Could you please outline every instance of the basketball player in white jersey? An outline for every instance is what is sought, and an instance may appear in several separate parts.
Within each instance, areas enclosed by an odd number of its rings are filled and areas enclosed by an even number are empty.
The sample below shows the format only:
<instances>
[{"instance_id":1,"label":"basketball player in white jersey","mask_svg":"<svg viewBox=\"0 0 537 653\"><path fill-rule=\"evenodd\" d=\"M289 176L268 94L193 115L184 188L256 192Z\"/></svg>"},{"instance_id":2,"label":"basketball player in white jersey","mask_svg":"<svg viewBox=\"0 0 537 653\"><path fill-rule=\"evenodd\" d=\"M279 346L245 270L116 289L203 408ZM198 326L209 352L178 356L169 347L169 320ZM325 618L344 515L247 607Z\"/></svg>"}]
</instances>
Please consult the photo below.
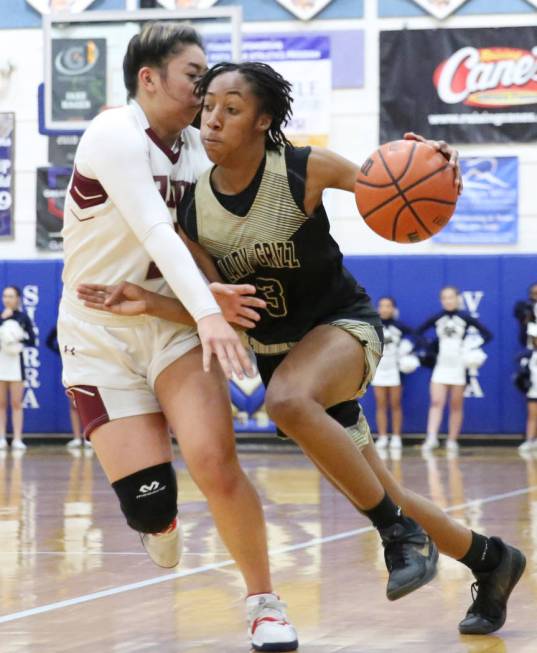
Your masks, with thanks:
<instances>
[{"instance_id":1,"label":"basketball player in white jersey","mask_svg":"<svg viewBox=\"0 0 537 653\"><path fill-rule=\"evenodd\" d=\"M206 496L220 534L246 580L250 632L256 631L258 650L296 650L297 634L288 622L278 597L272 592L263 515L258 496L238 464L226 380L219 365L210 362L215 355L226 375L253 373L251 362L174 227L176 205L184 191L208 165L197 130L189 126L201 106L193 87L207 66L200 37L193 29L170 23L151 23L130 40L124 60L124 79L130 101L127 106L109 110L95 118L81 139L65 204L63 292L58 323L58 339L62 356L64 382L75 401L86 433L117 495L128 524L139 533L153 561L168 568L179 563L180 536L177 521L177 488L167 421L175 433L191 475ZM76 286L82 281L110 284L126 279L171 298L177 296L190 316L184 327L152 316L113 316L85 307L76 297ZM237 308L240 295L220 295L227 314L253 315L247 304L260 305L257 299L245 300L246 306Z\"/></svg>"}]
</instances>

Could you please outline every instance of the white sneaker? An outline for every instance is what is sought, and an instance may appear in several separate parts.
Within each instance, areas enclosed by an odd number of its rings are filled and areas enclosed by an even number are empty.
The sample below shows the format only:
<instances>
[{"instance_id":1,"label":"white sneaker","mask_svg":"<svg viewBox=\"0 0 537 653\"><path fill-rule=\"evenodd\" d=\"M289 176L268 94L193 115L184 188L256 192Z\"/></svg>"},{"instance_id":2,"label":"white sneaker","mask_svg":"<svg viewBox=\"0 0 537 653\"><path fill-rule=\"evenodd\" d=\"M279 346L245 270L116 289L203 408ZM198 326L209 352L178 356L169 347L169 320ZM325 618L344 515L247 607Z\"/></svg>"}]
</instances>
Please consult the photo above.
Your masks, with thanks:
<instances>
[{"instance_id":1,"label":"white sneaker","mask_svg":"<svg viewBox=\"0 0 537 653\"><path fill-rule=\"evenodd\" d=\"M141 540L143 545L153 562L159 566L165 568L171 568L178 565L181 557L182 549L182 541L181 532L177 516L167 530L156 534L140 533Z\"/></svg>"},{"instance_id":2,"label":"white sneaker","mask_svg":"<svg viewBox=\"0 0 537 653\"><path fill-rule=\"evenodd\" d=\"M454 440L449 439L447 440L446 441L446 449L449 453L450 452L454 453L459 451L459 444Z\"/></svg>"},{"instance_id":3,"label":"white sneaker","mask_svg":"<svg viewBox=\"0 0 537 653\"><path fill-rule=\"evenodd\" d=\"M67 442L66 447L71 449L72 448L79 448L83 446L83 442L82 440L77 438L74 438Z\"/></svg>"},{"instance_id":4,"label":"white sneaker","mask_svg":"<svg viewBox=\"0 0 537 653\"><path fill-rule=\"evenodd\" d=\"M439 447L439 442L437 436L432 435L428 435L422 445L422 450L426 450L424 451L435 449Z\"/></svg>"},{"instance_id":5,"label":"white sneaker","mask_svg":"<svg viewBox=\"0 0 537 653\"><path fill-rule=\"evenodd\" d=\"M397 435L392 435L392 436L390 440L390 449L393 450L397 449L398 450L402 449L403 445L401 436Z\"/></svg>"},{"instance_id":6,"label":"white sneaker","mask_svg":"<svg viewBox=\"0 0 537 653\"><path fill-rule=\"evenodd\" d=\"M11 445L11 449L14 450L18 450L23 451L27 449L27 445L21 440L16 439L18 440L13 439Z\"/></svg>"},{"instance_id":7,"label":"white sneaker","mask_svg":"<svg viewBox=\"0 0 537 653\"><path fill-rule=\"evenodd\" d=\"M7 440L5 437L1 437L3 438L0 438L0 450L4 450L6 449L8 445Z\"/></svg>"},{"instance_id":8,"label":"white sneaker","mask_svg":"<svg viewBox=\"0 0 537 653\"><path fill-rule=\"evenodd\" d=\"M534 440L526 440L518 447L518 451L522 453L524 452L528 452L536 448L536 445Z\"/></svg>"},{"instance_id":9,"label":"white sneaker","mask_svg":"<svg viewBox=\"0 0 537 653\"><path fill-rule=\"evenodd\" d=\"M271 593L249 596L246 601L249 635L253 649L257 651L295 651L298 647L298 640L296 631L287 619L285 611L286 604L280 601L277 595Z\"/></svg>"},{"instance_id":10,"label":"white sneaker","mask_svg":"<svg viewBox=\"0 0 537 653\"><path fill-rule=\"evenodd\" d=\"M377 438L375 445L376 444L377 449L386 449L388 446L389 440L388 436L384 435L382 435Z\"/></svg>"}]
</instances>

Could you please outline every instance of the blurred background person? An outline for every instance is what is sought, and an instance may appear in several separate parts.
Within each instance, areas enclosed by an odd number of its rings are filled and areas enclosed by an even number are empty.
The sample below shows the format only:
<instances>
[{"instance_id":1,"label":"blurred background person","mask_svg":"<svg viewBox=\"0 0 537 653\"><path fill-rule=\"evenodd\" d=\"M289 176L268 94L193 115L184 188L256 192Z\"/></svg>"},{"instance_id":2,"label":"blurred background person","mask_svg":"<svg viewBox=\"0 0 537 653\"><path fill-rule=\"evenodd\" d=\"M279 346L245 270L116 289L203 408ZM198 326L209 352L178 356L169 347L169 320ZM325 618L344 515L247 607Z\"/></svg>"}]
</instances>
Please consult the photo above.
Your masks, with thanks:
<instances>
[{"instance_id":1,"label":"blurred background person","mask_svg":"<svg viewBox=\"0 0 537 653\"><path fill-rule=\"evenodd\" d=\"M448 437L445 448L453 453L458 451L458 438L462 429L464 394L467 382L467 366L466 361L467 349L465 340L472 326L481 337L481 343L485 344L493 338L491 332L476 319L460 309L460 298L458 289L453 286L445 286L440 293L441 311L427 320L416 332L420 335L424 335L434 327L436 339L429 345L429 350L436 349L437 353L430 384L430 405L427 424L427 435L423 447L424 451L439 447L438 435L446 403L449 396L449 412Z\"/></svg>"},{"instance_id":2,"label":"blurred background person","mask_svg":"<svg viewBox=\"0 0 537 653\"><path fill-rule=\"evenodd\" d=\"M525 440L519 447L519 451L523 453L531 451L537 451L537 323L531 321L527 326L527 347L518 358L519 367L515 376L515 385L526 395L527 412Z\"/></svg>"},{"instance_id":3,"label":"blurred background person","mask_svg":"<svg viewBox=\"0 0 537 653\"><path fill-rule=\"evenodd\" d=\"M68 441L66 446L71 449L83 447L85 443L87 447L91 447L91 443L88 441L84 441L81 431L80 418L72 400L68 399L69 403L70 419L73 436L73 438ZM46 340L46 344L49 349L59 356L60 352L57 336L57 329L56 325L49 333Z\"/></svg>"},{"instance_id":4,"label":"blurred background person","mask_svg":"<svg viewBox=\"0 0 537 653\"><path fill-rule=\"evenodd\" d=\"M21 309L21 292L16 286L7 286L3 289L2 296L3 309L0 315L0 449L4 449L8 446L6 441L8 397L10 402L13 431L12 449L23 450L27 447L22 441L23 417L24 371L23 352L24 346L35 346L35 336L31 320Z\"/></svg>"},{"instance_id":5,"label":"blurred background person","mask_svg":"<svg viewBox=\"0 0 537 653\"><path fill-rule=\"evenodd\" d=\"M530 285L528 289L528 299L516 301L514 308L514 315L519 323L519 341L522 347L527 348L531 348L533 339L528 335L527 328L529 323L532 322L537 323L537 282Z\"/></svg>"},{"instance_id":6,"label":"blurred background person","mask_svg":"<svg viewBox=\"0 0 537 653\"><path fill-rule=\"evenodd\" d=\"M411 353L414 347L412 329L398 320L398 311L395 300L391 297L381 297L378 302L377 309L382 320L384 340L383 354L374 377L373 382L376 410L376 420L378 435L376 445L378 449L386 449L389 444L390 450L400 450L402 446L402 424L403 420L401 402L402 394L401 371L406 372L414 371L419 365L418 359L414 356L415 365L412 370ZM391 439L388 435L388 422L390 411L392 432Z\"/></svg>"}]
</instances>

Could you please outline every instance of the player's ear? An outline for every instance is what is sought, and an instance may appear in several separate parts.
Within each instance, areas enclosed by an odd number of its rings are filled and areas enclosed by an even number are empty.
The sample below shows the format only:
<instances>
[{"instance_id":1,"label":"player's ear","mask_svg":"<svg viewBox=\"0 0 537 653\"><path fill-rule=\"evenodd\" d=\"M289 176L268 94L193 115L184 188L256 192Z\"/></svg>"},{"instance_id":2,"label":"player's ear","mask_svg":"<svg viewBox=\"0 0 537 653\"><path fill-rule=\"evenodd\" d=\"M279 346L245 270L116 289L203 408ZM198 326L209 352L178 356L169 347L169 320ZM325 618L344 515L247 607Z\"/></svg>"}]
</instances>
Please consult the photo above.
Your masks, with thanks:
<instances>
[{"instance_id":1,"label":"player's ear","mask_svg":"<svg viewBox=\"0 0 537 653\"><path fill-rule=\"evenodd\" d=\"M257 120L257 128L261 131L268 131L271 125L272 121L272 116L271 116L267 114L263 113L261 114L260 114Z\"/></svg>"},{"instance_id":2,"label":"player's ear","mask_svg":"<svg viewBox=\"0 0 537 653\"><path fill-rule=\"evenodd\" d=\"M142 66L138 72L138 82L139 88L143 88L148 92L154 92L155 88L154 79L155 74L155 70L147 66Z\"/></svg>"}]
</instances>

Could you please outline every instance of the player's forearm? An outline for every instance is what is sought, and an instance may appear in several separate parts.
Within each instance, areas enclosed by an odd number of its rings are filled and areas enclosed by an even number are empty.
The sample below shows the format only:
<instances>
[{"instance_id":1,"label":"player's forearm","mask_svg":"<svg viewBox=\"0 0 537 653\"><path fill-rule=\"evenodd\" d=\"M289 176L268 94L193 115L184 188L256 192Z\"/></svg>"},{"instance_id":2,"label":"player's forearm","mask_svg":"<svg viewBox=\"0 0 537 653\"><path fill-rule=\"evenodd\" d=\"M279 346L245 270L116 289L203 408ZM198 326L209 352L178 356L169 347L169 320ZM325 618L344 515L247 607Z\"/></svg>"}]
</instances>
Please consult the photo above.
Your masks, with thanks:
<instances>
[{"instance_id":1,"label":"player's forearm","mask_svg":"<svg viewBox=\"0 0 537 653\"><path fill-rule=\"evenodd\" d=\"M147 314L156 317L172 322L193 326L196 324L193 318L178 299L161 295L160 294L147 291L146 301L147 309Z\"/></svg>"}]
</instances>

